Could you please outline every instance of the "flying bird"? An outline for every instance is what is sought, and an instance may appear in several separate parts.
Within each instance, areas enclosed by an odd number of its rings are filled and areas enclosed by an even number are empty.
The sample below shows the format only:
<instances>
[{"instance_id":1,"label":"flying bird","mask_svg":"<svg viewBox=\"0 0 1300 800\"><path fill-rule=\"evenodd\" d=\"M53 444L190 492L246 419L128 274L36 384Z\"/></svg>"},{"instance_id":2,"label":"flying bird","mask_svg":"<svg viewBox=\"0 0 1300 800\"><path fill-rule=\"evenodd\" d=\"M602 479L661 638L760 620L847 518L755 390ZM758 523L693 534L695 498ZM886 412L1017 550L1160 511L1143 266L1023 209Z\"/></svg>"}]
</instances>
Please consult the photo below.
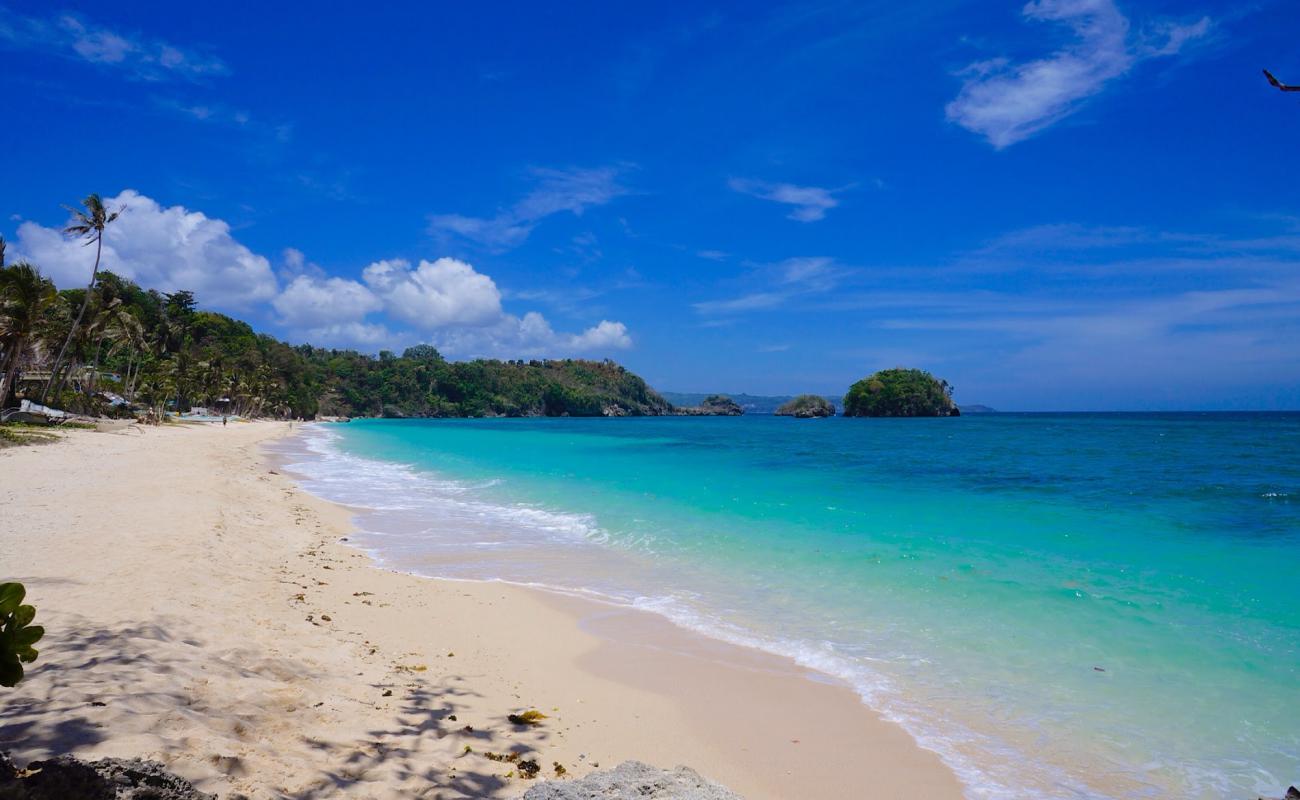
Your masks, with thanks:
<instances>
[{"instance_id":1,"label":"flying bird","mask_svg":"<svg viewBox=\"0 0 1300 800\"><path fill-rule=\"evenodd\" d=\"M1281 83L1276 77L1265 68L1263 74L1272 86L1284 92L1300 92L1300 85L1290 85Z\"/></svg>"}]
</instances>

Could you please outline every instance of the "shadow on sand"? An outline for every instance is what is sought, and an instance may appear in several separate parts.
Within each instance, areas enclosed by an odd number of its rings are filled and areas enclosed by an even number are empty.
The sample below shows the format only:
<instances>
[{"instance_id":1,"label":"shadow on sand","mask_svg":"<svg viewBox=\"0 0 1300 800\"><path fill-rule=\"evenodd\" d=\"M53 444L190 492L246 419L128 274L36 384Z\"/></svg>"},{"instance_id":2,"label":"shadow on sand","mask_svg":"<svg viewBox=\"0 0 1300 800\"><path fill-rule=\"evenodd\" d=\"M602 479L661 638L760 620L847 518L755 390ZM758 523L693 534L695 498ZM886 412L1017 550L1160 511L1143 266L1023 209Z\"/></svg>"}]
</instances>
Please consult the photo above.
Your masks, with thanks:
<instances>
[{"instance_id":1,"label":"shadow on sand","mask_svg":"<svg viewBox=\"0 0 1300 800\"><path fill-rule=\"evenodd\" d=\"M175 637L159 623L100 628L84 623L73 627L65 618L47 636L45 651L17 690L0 705L0 751L11 751L21 763L66 754L86 756L86 749L124 735L144 733L175 742L189 737L184 725L208 726L215 737L229 736L228 721L246 716L234 697L228 709L210 695L199 702L191 692L197 664L205 664L204 672L249 684L285 667L280 660L275 667L242 666L225 657L202 658L205 651L195 639ZM317 772L306 788L287 793L268 785L272 796L319 800L338 797L406 796L417 798L489 798L503 795L519 779L506 777L514 766L485 758L490 750L530 759L550 736L545 729L510 724L503 716L485 728L467 724L467 699L477 696L459 676L444 676L433 686L427 679L406 677L405 684L369 685L376 696L389 687L401 701L390 722L352 742L299 737ZM262 755L270 765L282 760L273 741L243 741L238 759L214 753L197 755L221 771L237 777ZM125 715L132 731L115 731L108 727ZM173 680L142 682L143 676L173 676ZM312 676L295 671L295 676L310 684ZM268 697L263 713L275 713Z\"/></svg>"}]
</instances>

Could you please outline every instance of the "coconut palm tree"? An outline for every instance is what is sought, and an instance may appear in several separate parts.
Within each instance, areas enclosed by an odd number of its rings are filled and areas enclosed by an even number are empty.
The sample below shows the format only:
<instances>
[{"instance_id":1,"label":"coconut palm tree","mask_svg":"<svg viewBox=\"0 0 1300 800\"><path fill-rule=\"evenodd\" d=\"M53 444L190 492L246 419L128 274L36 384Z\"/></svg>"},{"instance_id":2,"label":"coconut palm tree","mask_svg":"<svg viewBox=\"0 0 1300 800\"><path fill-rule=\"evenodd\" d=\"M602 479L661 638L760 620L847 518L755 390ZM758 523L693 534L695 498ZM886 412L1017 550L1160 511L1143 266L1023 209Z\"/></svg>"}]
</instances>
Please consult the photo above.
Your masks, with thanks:
<instances>
[{"instance_id":1,"label":"coconut palm tree","mask_svg":"<svg viewBox=\"0 0 1300 800\"><path fill-rule=\"evenodd\" d=\"M40 397L44 401L52 386L56 387L55 392L62 388L63 381L59 376L59 370L69 347L73 341L90 301L98 274L102 253L102 237L106 226L116 220L124 209L120 208L110 212L104 205L101 196L94 192L83 200L82 209L65 206L73 215L72 222L63 230L65 234L75 235L84 239L84 246L96 245L96 255L89 284L79 311L74 320L62 347L52 366L51 375Z\"/></svg>"},{"instance_id":2,"label":"coconut palm tree","mask_svg":"<svg viewBox=\"0 0 1300 800\"><path fill-rule=\"evenodd\" d=\"M126 369L121 378L122 394L129 399L132 395L133 377L138 374L138 369L147 344L143 325L137 317L123 305L118 305L112 310L110 326L107 332L107 339L110 345L106 358L110 358L120 350L125 349L127 353Z\"/></svg>"},{"instance_id":3,"label":"coconut palm tree","mask_svg":"<svg viewBox=\"0 0 1300 800\"><path fill-rule=\"evenodd\" d=\"M36 267L23 261L8 267L0 267L0 407L12 389L21 356L27 349L48 307L57 300L57 292L52 282L42 276Z\"/></svg>"}]
</instances>

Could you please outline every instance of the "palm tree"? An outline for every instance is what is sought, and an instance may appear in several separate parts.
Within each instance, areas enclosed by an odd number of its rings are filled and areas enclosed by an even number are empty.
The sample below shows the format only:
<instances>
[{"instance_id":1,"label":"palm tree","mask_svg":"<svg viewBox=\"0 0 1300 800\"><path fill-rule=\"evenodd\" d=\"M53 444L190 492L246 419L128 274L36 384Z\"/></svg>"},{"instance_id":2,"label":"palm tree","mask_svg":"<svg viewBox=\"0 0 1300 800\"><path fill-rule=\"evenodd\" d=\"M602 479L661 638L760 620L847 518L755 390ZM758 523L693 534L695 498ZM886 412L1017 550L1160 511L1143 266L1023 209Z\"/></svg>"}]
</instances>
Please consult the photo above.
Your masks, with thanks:
<instances>
[{"instance_id":1,"label":"palm tree","mask_svg":"<svg viewBox=\"0 0 1300 800\"><path fill-rule=\"evenodd\" d=\"M11 391L21 356L26 350L48 306L57 300L57 292L53 283L42 276L37 268L25 262L20 262L8 267L0 267L0 408Z\"/></svg>"},{"instance_id":2,"label":"palm tree","mask_svg":"<svg viewBox=\"0 0 1300 800\"><path fill-rule=\"evenodd\" d=\"M123 305L119 304L112 309L110 323L105 336L111 345L105 358L110 358L121 349L125 348L127 352L126 368L121 377L122 393L127 399L131 399L133 375L138 369L139 356L143 354L146 344L144 328L140 320Z\"/></svg>"},{"instance_id":3,"label":"palm tree","mask_svg":"<svg viewBox=\"0 0 1300 800\"><path fill-rule=\"evenodd\" d=\"M94 243L96 247L96 256L86 294L60 351L53 364L50 377L40 397L43 403L52 385L56 387L56 395L63 382L59 377L59 370L68 349L76 335L79 326L89 304L98 273L102 252L102 238L105 227L117 219L124 209L120 209L110 212L106 209L100 196L96 193L92 193L83 200L83 210L65 206L73 215L73 221L64 229L63 233L79 236L85 239L84 246Z\"/></svg>"}]
</instances>

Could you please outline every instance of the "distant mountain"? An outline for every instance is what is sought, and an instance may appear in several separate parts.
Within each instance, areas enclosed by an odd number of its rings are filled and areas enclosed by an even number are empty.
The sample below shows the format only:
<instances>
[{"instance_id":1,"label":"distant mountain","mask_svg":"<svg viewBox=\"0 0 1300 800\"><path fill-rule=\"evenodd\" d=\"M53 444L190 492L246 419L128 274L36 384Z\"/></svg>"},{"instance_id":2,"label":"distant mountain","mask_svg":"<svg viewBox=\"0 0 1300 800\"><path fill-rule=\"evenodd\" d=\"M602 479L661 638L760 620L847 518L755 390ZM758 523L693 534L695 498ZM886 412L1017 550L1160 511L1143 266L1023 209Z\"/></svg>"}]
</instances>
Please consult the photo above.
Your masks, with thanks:
<instances>
[{"instance_id":1,"label":"distant mountain","mask_svg":"<svg viewBox=\"0 0 1300 800\"><path fill-rule=\"evenodd\" d=\"M986 405L974 404L965 404L963 403L958 405L963 414L998 413L997 410Z\"/></svg>"},{"instance_id":2,"label":"distant mountain","mask_svg":"<svg viewBox=\"0 0 1300 800\"><path fill-rule=\"evenodd\" d=\"M767 396L740 393L726 395L743 408L746 414L775 414L778 407L794 399L795 395ZM700 393L660 392L663 398L674 406L681 407L690 407L699 406L710 396L717 393ZM838 408L842 401L842 397L827 395L826 399Z\"/></svg>"}]
</instances>

